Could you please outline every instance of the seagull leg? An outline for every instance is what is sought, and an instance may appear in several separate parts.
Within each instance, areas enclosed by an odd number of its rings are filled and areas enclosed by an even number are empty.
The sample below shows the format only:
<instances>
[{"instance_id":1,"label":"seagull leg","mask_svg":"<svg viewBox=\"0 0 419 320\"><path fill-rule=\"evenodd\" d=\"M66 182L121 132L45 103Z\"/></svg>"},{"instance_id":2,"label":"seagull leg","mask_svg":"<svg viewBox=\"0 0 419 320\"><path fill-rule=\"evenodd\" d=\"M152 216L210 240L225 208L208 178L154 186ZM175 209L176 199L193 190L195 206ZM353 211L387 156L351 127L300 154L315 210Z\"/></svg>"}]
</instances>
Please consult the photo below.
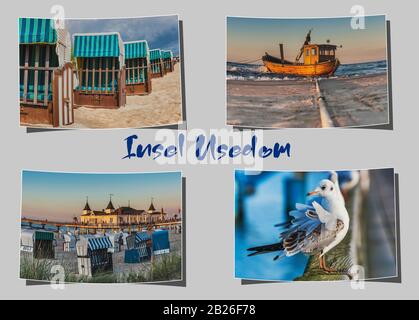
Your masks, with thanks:
<instances>
[{"instance_id":1,"label":"seagull leg","mask_svg":"<svg viewBox=\"0 0 419 320\"><path fill-rule=\"evenodd\" d=\"M327 273L337 273L338 271L334 269L328 267L327 264L325 255L324 254L321 258L320 256L320 268Z\"/></svg>"},{"instance_id":2,"label":"seagull leg","mask_svg":"<svg viewBox=\"0 0 419 320\"><path fill-rule=\"evenodd\" d=\"M326 258L324 254L321 258L319 255L319 259L320 269L329 274L337 274L346 275L351 281L353 278L353 276L347 272L345 271L341 271L331 268L327 267Z\"/></svg>"},{"instance_id":3,"label":"seagull leg","mask_svg":"<svg viewBox=\"0 0 419 320\"><path fill-rule=\"evenodd\" d=\"M324 268L323 264L323 260L320 254L318 257L319 262L319 266L322 271Z\"/></svg>"}]
</instances>

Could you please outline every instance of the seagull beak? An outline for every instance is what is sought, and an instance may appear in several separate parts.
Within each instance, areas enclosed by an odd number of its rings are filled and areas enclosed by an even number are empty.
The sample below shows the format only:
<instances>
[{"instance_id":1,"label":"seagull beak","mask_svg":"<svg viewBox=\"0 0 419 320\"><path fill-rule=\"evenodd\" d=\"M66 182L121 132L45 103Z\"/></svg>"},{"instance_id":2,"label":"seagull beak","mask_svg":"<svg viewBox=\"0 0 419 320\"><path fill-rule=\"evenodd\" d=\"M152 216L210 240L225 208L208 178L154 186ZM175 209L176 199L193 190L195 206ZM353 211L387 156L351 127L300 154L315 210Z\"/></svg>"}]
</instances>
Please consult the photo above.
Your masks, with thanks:
<instances>
[{"instance_id":1,"label":"seagull beak","mask_svg":"<svg viewBox=\"0 0 419 320\"><path fill-rule=\"evenodd\" d=\"M308 191L307 196L312 196L317 194L320 192L317 190L315 190L313 191L309 192Z\"/></svg>"}]
</instances>

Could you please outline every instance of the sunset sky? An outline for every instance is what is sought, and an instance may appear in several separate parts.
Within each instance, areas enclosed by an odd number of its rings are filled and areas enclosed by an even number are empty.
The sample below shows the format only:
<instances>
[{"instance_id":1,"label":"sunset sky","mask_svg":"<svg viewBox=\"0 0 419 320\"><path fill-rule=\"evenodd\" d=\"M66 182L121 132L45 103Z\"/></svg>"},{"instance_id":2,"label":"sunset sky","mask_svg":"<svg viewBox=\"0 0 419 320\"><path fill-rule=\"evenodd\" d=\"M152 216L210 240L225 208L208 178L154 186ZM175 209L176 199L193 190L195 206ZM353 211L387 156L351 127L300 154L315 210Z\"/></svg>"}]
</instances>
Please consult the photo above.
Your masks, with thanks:
<instances>
[{"instance_id":1,"label":"sunset sky","mask_svg":"<svg viewBox=\"0 0 419 320\"><path fill-rule=\"evenodd\" d=\"M129 200L132 208L148 210L152 196L156 209L160 210L163 206L165 212L176 215L181 207L181 198L182 192L181 173L177 172L171 173L108 174L51 173L27 171L23 171L22 178L22 217L30 218L47 219L51 221L71 221L74 216L79 217L86 201L86 196L89 196L89 203L92 210L100 210L105 209L109 201L109 194L113 194L112 200L115 207L127 206Z\"/></svg>"},{"instance_id":2,"label":"sunset sky","mask_svg":"<svg viewBox=\"0 0 419 320\"><path fill-rule=\"evenodd\" d=\"M275 56L279 56L279 43L284 43L285 59L293 61L302 45L309 30L313 28L311 36L312 43L323 44L329 39L331 44L342 45L337 51L337 56L343 64L374 61L386 60L386 24L385 15L365 17L365 30L353 30L350 23L352 18L279 19L249 18L241 18L227 17L227 59L231 62L243 62L260 58L267 52Z\"/></svg>"}]
</instances>

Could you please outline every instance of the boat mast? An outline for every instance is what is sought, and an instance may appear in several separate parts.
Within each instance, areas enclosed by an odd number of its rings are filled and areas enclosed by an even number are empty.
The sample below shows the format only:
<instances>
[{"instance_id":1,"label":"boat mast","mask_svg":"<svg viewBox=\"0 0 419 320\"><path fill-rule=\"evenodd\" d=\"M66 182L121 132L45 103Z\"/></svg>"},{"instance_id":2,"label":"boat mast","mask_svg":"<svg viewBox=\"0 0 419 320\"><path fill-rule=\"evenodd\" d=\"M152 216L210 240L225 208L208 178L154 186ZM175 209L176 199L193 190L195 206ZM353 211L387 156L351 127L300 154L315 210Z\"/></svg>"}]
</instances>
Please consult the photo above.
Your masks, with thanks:
<instances>
[{"instance_id":1,"label":"boat mast","mask_svg":"<svg viewBox=\"0 0 419 320\"><path fill-rule=\"evenodd\" d=\"M305 42L303 44L297 56L295 61L298 62L303 54L304 52L304 46L310 44L311 40L311 35L312 29L310 29L306 36Z\"/></svg>"},{"instance_id":2,"label":"boat mast","mask_svg":"<svg viewBox=\"0 0 419 320\"><path fill-rule=\"evenodd\" d=\"M284 54L284 48L282 43L279 44L280 48L280 53L281 63L284 64L284 59L285 61Z\"/></svg>"}]
</instances>

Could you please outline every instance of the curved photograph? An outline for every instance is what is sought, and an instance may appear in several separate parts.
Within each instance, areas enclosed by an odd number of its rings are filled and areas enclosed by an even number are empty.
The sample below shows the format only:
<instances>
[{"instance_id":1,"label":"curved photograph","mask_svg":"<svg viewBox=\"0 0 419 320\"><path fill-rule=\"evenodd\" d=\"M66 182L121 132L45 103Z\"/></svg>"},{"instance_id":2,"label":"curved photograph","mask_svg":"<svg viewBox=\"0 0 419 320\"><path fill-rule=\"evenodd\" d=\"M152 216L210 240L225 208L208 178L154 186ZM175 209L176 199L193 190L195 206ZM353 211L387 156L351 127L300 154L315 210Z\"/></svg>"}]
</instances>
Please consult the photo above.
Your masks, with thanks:
<instances>
[{"instance_id":1,"label":"curved photograph","mask_svg":"<svg viewBox=\"0 0 419 320\"><path fill-rule=\"evenodd\" d=\"M370 170L294 172L268 171L261 172L235 171L235 220L235 272L236 278L248 280L273 281L322 281L359 280L364 279L385 281L399 276L398 255L398 237L396 207L395 176L393 169L374 169Z\"/></svg>"},{"instance_id":2,"label":"curved photograph","mask_svg":"<svg viewBox=\"0 0 419 320\"><path fill-rule=\"evenodd\" d=\"M391 123L389 108L389 63L387 43L387 23L385 15L364 17L360 20L354 17L330 18L271 18L227 17L227 62L226 66L227 96L227 124L238 127L259 128L306 128L383 126Z\"/></svg>"},{"instance_id":3,"label":"curved photograph","mask_svg":"<svg viewBox=\"0 0 419 320\"><path fill-rule=\"evenodd\" d=\"M49 282L59 276L62 283L148 283L181 281L183 277L182 270L182 176L180 172L150 173L62 173L56 172L22 171L22 196L20 258L20 279Z\"/></svg>"},{"instance_id":4,"label":"curved photograph","mask_svg":"<svg viewBox=\"0 0 419 320\"><path fill-rule=\"evenodd\" d=\"M177 125L182 123L182 96L180 48L179 19L178 15L134 18L112 19L73 19L57 20L38 18L19 18L19 88L20 126L42 128L88 128L92 129L119 128L139 128Z\"/></svg>"}]
</instances>

